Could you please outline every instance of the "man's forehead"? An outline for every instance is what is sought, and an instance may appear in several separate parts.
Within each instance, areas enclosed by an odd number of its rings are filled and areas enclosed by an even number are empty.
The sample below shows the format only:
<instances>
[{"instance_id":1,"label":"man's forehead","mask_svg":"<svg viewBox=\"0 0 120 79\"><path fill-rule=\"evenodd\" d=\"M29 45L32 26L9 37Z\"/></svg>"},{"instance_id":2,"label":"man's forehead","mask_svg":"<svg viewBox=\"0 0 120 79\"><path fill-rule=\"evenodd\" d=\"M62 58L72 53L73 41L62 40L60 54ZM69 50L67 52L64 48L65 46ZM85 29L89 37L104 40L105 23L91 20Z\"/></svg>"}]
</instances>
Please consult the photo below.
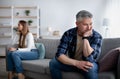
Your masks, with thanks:
<instances>
[{"instance_id":1,"label":"man's forehead","mask_svg":"<svg viewBox=\"0 0 120 79\"><path fill-rule=\"evenodd\" d=\"M79 23L83 22L81 23L87 22L91 22L91 24L93 20L91 19L93 18L85 18L80 21L77 22Z\"/></svg>"}]
</instances>

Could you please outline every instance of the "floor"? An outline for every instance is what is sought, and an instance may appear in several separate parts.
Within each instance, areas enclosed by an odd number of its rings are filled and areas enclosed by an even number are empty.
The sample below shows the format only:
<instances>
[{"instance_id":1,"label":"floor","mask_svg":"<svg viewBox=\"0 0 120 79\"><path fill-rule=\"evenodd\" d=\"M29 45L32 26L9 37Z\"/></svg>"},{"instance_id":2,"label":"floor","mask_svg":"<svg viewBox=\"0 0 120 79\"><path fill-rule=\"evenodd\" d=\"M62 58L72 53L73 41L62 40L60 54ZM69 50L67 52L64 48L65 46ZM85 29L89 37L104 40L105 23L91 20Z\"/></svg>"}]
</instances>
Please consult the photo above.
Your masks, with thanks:
<instances>
[{"instance_id":1,"label":"floor","mask_svg":"<svg viewBox=\"0 0 120 79\"><path fill-rule=\"evenodd\" d=\"M7 79L7 78L6 65L6 64L5 61L6 63L5 57L3 57L1 58L0 56L0 79ZM27 79L32 79L30 78L24 78Z\"/></svg>"},{"instance_id":2,"label":"floor","mask_svg":"<svg viewBox=\"0 0 120 79\"><path fill-rule=\"evenodd\" d=\"M7 75L6 68L5 58L0 58L0 79L7 79Z\"/></svg>"}]
</instances>

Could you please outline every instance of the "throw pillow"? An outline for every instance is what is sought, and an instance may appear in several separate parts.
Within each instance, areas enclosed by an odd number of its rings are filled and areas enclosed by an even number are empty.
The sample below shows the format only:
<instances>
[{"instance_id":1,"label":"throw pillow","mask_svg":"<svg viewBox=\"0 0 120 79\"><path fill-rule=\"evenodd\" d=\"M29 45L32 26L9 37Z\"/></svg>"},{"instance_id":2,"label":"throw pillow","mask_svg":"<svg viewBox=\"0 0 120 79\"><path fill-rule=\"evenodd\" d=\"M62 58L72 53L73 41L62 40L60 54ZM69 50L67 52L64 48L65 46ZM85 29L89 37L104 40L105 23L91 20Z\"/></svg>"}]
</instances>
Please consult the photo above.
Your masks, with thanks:
<instances>
[{"instance_id":1,"label":"throw pillow","mask_svg":"<svg viewBox=\"0 0 120 79\"><path fill-rule=\"evenodd\" d=\"M116 68L118 60L119 53L119 49L115 48L115 49L110 50L104 57L100 59L99 64L99 72L101 72L110 71Z\"/></svg>"},{"instance_id":2,"label":"throw pillow","mask_svg":"<svg viewBox=\"0 0 120 79\"><path fill-rule=\"evenodd\" d=\"M45 55L45 49L44 44L40 43L35 43L36 48L38 49L39 55L39 59L44 59Z\"/></svg>"}]
</instances>

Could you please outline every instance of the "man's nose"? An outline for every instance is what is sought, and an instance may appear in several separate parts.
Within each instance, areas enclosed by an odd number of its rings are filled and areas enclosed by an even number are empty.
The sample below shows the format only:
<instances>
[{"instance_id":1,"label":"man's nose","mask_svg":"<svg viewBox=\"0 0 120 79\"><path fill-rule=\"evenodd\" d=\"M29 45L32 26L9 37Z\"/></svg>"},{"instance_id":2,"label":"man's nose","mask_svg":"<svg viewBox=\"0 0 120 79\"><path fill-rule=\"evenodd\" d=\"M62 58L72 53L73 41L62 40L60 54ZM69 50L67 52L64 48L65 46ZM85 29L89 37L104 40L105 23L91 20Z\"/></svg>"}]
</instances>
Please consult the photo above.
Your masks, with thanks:
<instances>
[{"instance_id":1,"label":"man's nose","mask_svg":"<svg viewBox=\"0 0 120 79\"><path fill-rule=\"evenodd\" d=\"M92 26L88 25L88 29L92 28L90 27Z\"/></svg>"}]
</instances>

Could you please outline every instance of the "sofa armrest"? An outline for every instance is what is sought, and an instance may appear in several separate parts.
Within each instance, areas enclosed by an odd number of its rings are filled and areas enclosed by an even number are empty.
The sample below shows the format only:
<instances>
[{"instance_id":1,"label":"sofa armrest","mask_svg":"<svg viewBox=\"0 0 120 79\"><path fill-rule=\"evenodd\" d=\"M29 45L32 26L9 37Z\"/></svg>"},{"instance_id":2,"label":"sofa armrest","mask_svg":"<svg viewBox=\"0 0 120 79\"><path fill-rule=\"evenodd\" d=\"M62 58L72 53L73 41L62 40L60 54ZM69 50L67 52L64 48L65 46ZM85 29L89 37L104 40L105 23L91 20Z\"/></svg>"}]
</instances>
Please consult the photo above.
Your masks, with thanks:
<instances>
[{"instance_id":1,"label":"sofa armrest","mask_svg":"<svg viewBox=\"0 0 120 79\"><path fill-rule=\"evenodd\" d=\"M19 44L10 45L10 44L5 47L6 61L6 70L7 68L7 57L8 49L11 47L16 47L17 49L18 45Z\"/></svg>"},{"instance_id":2,"label":"sofa armrest","mask_svg":"<svg viewBox=\"0 0 120 79\"><path fill-rule=\"evenodd\" d=\"M18 44L10 45L10 44L6 46L5 49L5 53L7 56L7 52L10 47L14 47L17 48L18 46Z\"/></svg>"},{"instance_id":3,"label":"sofa armrest","mask_svg":"<svg viewBox=\"0 0 120 79\"><path fill-rule=\"evenodd\" d=\"M120 51L119 53L118 59L117 70L117 79L120 79Z\"/></svg>"},{"instance_id":4,"label":"sofa armrest","mask_svg":"<svg viewBox=\"0 0 120 79\"><path fill-rule=\"evenodd\" d=\"M6 45L5 49L8 50L8 48L13 47L17 48L18 46L18 44L14 44L14 45L9 44L7 45Z\"/></svg>"}]
</instances>

